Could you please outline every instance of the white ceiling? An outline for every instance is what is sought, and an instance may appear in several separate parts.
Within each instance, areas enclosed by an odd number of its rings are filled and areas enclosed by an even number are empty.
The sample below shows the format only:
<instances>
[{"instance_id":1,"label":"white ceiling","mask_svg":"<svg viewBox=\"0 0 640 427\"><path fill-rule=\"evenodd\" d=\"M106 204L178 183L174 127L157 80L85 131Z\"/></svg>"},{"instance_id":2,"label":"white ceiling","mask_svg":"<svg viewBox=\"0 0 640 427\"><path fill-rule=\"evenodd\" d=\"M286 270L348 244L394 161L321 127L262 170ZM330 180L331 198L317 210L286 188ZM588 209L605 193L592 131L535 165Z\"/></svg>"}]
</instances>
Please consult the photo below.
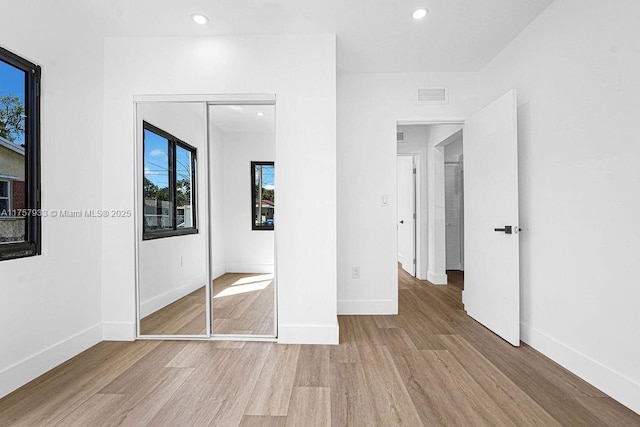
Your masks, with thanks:
<instances>
[{"instance_id":1,"label":"white ceiling","mask_svg":"<svg viewBox=\"0 0 640 427\"><path fill-rule=\"evenodd\" d=\"M482 68L554 0L215 0L95 0L90 2L75 1L77 8L108 36L189 36L255 34L304 34L337 33L338 72L364 72L476 71ZM423 21L414 21L410 14L419 7L427 7L431 13ZM205 26L198 26L191 21L190 15L197 12L207 15L211 21Z\"/></svg>"},{"instance_id":2,"label":"white ceiling","mask_svg":"<svg viewBox=\"0 0 640 427\"><path fill-rule=\"evenodd\" d=\"M245 133L266 133L273 134L275 130L275 107L272 105L237 105L233 106L227 105L214 105L209 107L209 120L224 133L234 133L238 132ZM259 112L263 116L258 116Z\"/></svg>"}]
</instances>

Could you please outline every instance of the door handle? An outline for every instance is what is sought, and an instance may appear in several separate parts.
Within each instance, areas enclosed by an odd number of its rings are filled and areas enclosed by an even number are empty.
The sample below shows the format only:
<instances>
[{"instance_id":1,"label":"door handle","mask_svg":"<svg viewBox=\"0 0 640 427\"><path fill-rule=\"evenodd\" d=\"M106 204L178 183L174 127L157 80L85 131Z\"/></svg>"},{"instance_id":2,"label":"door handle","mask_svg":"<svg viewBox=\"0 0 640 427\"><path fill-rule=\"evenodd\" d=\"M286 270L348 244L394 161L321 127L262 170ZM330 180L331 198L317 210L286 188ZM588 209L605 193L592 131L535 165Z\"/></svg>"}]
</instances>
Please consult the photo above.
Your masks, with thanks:
<instances>
[{"instance_id":1,"label":"door handle","mask_svg":"<svg viewBox=\"0 0 640 427\"><path fill-rule=\"evenodd\" d=\"M399 222L400 224L404 224L404 220L400 220Z\"/></svg>"},{"instance_id":2,"label":"door handle","mask_svg":"<svg viewBox=\"0 0 640 427\"><path fill-rule=\"evenodd\" d=\"M511 234L513 233L512 226L506 226L503 228L494 228L494 231L499 232L503 232L506 234Z\"/></svg>"}]
</instances>

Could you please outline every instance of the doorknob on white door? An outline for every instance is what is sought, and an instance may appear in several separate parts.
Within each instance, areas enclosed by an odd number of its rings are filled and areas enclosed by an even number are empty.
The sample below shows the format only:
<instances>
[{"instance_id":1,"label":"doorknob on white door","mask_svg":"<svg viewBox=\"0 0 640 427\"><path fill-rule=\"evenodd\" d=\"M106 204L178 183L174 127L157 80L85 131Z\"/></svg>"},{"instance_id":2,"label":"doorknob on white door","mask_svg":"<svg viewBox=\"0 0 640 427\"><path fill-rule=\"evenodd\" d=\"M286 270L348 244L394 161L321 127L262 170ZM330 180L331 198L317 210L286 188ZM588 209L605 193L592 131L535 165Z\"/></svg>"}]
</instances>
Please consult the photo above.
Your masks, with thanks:
<instances>
[{"instance_id":1,"label":"doorknob on white door","mask_svg":"<svg viewBox=\"0 0 640 427\"><path fill-rule=\"evenodd\" d=\"M399 222L400 224L404 224L404 220L400 220Z\"/></svg>"}]
</instances>

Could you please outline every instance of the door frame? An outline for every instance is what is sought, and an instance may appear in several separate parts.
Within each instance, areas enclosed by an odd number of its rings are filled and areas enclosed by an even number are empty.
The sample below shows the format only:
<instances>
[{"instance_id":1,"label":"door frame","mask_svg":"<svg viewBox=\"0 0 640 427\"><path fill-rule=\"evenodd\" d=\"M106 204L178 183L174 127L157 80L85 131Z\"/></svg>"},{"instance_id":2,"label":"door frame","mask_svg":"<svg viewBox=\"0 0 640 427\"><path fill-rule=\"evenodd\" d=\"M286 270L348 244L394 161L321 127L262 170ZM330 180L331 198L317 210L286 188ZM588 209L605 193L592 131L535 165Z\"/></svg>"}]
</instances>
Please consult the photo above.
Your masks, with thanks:
<instances>
[{"instance_id":1,"label":"door frame","mask_svg":"<svg viewBox=\"0 0 640 427\"><path fill-rule=\"evenodd\" d=\"M425 154L433 156L433 153L429 153L427 147L423 152L414 152L413 155L417 156L416 167L417 170L416 175L416 224L417 228L416 233L416 257L417 261L416 266L416 277L420 280L428 280L438 282L433 284L446 285L447 280L436 280L431 276L427 257L429 256L428 237L429 230L428 229L429 220L428 205L426 210L423 211L421 197L422 189L421 185L426 185L426 181L428 177ZM462 125L464 130L465 118L456 116L452 117L431 117L407 119L396 119L396 132L398 126L417 125L448 125L458 124ZM393 190L395 193L395 200L397 200L397 169L396 172L396 184ZM398 223L397 210L393 216L394 226ZM424 216L426 227L420 226L422 216ZM433 146L433 150L443 149L443 145ZM444 172L444 156L440 166ZM397 140L396 143L396 154L393 161L401 153L397 153ZM397 263L397 249L395 255ZM423 202L428 204L428 199ZM446 250L446 246L441 249ZM442 190L444 193L444 185Z\"/></svg>"}]
</instances>

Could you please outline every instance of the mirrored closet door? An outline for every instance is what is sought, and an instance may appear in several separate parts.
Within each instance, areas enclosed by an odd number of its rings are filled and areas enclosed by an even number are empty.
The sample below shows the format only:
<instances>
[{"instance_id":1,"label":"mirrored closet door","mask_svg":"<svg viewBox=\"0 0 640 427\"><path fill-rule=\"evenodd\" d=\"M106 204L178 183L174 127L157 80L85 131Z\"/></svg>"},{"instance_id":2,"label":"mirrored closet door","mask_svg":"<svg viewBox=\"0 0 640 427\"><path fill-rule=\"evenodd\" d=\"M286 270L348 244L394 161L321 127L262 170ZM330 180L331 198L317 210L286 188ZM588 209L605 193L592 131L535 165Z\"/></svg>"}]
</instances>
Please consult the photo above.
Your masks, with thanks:
<instances>
[{"instance_id":1,"label":"mirrored closet door","mask_svg":"<svg viewBox=\"0 0 640 427\"><path fill-rule=\"evenodd\" d=\"M136 179L138 248L137 266L139 336L209 336L208 240L206 200L206 186L199 185L206 182L206 103L149 102L136 104L136 142L138 171Z\"/></svg>"},{"instance_id":2,"label":"mirrored closet door","mask_svg":"<svg viewBox=\"0 0 640 427\"><path fill-rule=\"evenodd\" d=\"M276 336L275 283L275 232L277 221L277 187L275 179L275 105L209 104L209 147L210 181L212 294L212 334L217 335L235 335L271 337Z\"/></svg>"}]
</instances>

